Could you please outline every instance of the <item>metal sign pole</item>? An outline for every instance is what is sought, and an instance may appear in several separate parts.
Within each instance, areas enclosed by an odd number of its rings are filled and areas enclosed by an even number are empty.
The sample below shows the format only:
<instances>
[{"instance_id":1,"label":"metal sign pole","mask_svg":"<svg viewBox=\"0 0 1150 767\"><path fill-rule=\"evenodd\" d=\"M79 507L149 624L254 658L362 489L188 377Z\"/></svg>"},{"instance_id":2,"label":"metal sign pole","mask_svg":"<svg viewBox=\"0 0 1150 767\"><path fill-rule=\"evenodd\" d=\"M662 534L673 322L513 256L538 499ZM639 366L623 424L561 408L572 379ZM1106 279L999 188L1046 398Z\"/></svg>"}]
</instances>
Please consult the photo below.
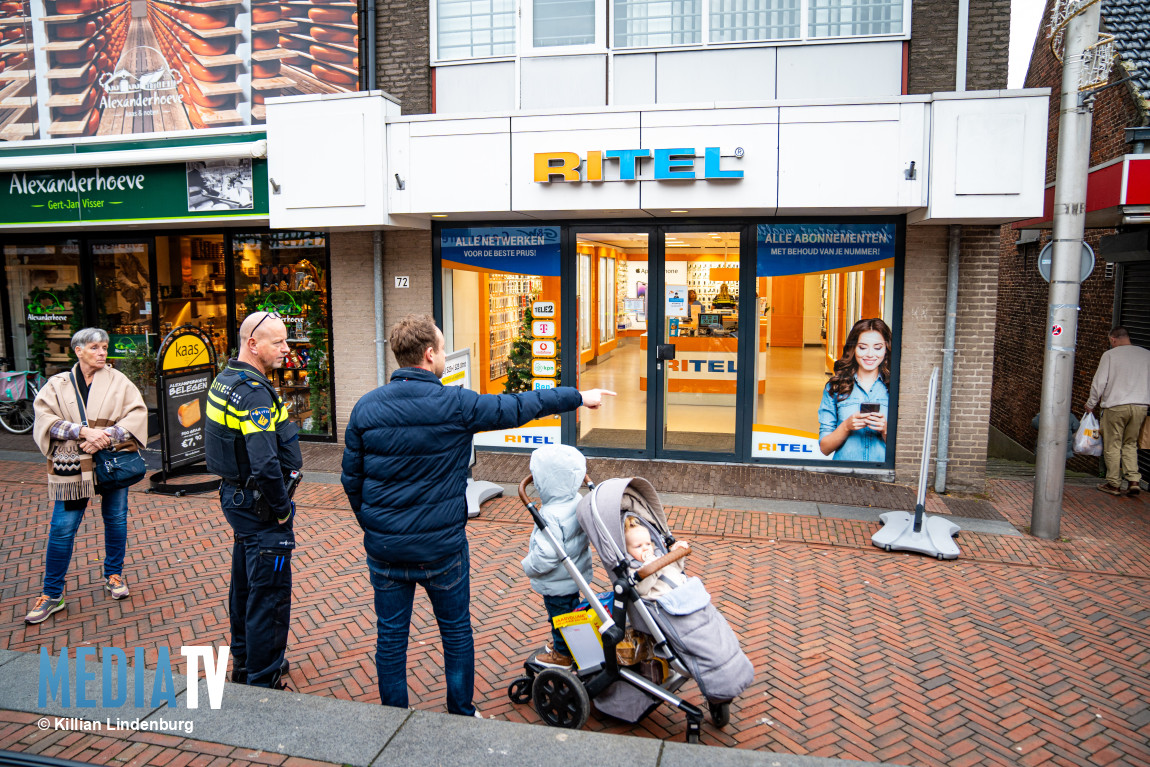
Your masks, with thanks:
<instances>
[{"instance_id":1,"label":"metal sign pole","mask_svg":"<svg viewBox=\"0 0 1150 767\"><path fill-rule=\"evenodd\" d=\"M1048 304L1048 320L1044 330L1045 344L1038 442L1036 450L1036 475L1032 506L1031 532L1039 538L1054 539L1059 536L1062 498L1065 478L1066 444L1069 426L1079 306L1082 245L1084 234L1092 112L1088 98L1084 104L1080 79L1089 49L1098 42L1100 3L1095 0L1075 3L1059 2L1055 8L1054 35L1062 34L1065 45L1059 128L1058 156L1053 217L1053 254Z\"/></svg>"}]
</instances>

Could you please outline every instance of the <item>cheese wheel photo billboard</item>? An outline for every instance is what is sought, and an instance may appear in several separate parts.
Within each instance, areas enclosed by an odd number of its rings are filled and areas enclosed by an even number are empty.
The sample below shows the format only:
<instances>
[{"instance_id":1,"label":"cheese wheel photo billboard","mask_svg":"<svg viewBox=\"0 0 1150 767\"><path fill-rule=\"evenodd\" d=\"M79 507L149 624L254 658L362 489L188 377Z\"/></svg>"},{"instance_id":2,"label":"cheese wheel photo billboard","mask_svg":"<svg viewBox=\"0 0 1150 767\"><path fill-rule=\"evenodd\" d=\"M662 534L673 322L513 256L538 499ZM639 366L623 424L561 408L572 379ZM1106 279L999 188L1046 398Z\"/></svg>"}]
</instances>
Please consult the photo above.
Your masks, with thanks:
<instances>
[{"instance_id":1,"label":"cheese wheel photo billboard","mask_svg":"<svg viewBox=\"0 0 1150 767\"><path fill-rule=\"evenodd\" d=\"M107 136L261 124L265 122L265 100L274 96L356 91L360 85L359 20L355 2L319 0L276 2L261 0L1 0L0 5L0 141Z\"/></svg>"}]
</instances>

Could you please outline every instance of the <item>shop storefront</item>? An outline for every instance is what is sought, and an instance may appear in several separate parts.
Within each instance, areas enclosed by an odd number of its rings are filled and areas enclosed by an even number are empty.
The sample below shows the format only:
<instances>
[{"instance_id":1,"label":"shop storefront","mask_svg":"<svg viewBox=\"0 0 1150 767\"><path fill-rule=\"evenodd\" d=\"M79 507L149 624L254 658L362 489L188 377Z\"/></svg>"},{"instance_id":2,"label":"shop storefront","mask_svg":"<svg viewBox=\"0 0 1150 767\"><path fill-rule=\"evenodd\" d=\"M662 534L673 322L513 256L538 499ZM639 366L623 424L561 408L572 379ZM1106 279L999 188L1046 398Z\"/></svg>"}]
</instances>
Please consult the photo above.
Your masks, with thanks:
<instances>
[{"instance_id":1,"label":"shop storefront","mask_svg":"<svg viewBox=\"0 0 1150 767\"><path fill-rule=\"evenodd\" d=\"M750 465L795 465L815 471L913 480L927 422L925 387L943 354L950 226L963 225L959 324L965 323L951 410L981 413L988 390L996 265L984 256L1002 221L1034 214L1042 202L1044 94L996 92L708 106L593 107L526 113L467 115L403 115L383 100L366 94L332 99L294 97L268 105L270 174L283 191L270 199L272 228L380 228L375 259L380 277L375 294L358 285L346 294L364 316L374 306L379 330L359 334L364 344L376 343L378 364L395 365L380 340L405 313L433 311L474 390L494 394L567 385L609 388L619 393L604 408L540 420L519 429L476 435L478 448L523 451L562 441L595 456ZM985 467L985 424L957 418L949 435L964 451L949 464L956 484L979 490ZM317 149L308 127L321 120L340 129L340 141ZM868 355L835 370L855 339ZM865 416L865 430L845 427L851 408ZM867 395L844 402L856 379ZM288 158L320 153L299 167ZM870 321L853 340L850 332L861 319ZM348 252L365 269L372 261ZM361 373L362 393L372 385Z\"/></svg>"},{"instance_id":2,"label":"shop storefront","mask_svg":"<svg viewBox=\"0 0 1150 767\"><path fill-rule=\"evenodd\" d=\"M482 393L504 393L564 384L617 391L612 407L535 421L520 429L478 435L478 446L515 449L563 441L591 455L787 463L837 460L848 466L891 466L885 445L896 433L904 222L898 219L799 221L772 219L647 224L558 222L532 227L478 223L467 227L437 226L434 233L440 316L449 348L468 351L473 364L472 387ZM873 397L886 421L885 434L874 434L869 451L820 447L820 423L836 416L823 397L852 326L861 319L881 319L892 333L884 345L885 394Z\"/></svg>"},{"instance_id":3,"label":"shop storefront","mask_svg":"<svg viewBox=\"0 0 1150 767\"><path fill-rule=\"evenodd\" d=\"M109 331L111 363L138 383L149 405L155 406L155 354L160 340L175 327L190 325L204 331L222 361L236 353L239 323L252 311L275 311L288 325L291 354L273 379L303 434L315 439L335 439L330 306L330 248L326 232L267 230L267 165L259 160L239 159L145 166L77 168L0 173L0 222L10 231L0 231L3 260L2 294L5 359L11 369L31 369L49 375L69 368L76 361L68 340L81 327L94 326Z\"/></svg>"}]
</instances>

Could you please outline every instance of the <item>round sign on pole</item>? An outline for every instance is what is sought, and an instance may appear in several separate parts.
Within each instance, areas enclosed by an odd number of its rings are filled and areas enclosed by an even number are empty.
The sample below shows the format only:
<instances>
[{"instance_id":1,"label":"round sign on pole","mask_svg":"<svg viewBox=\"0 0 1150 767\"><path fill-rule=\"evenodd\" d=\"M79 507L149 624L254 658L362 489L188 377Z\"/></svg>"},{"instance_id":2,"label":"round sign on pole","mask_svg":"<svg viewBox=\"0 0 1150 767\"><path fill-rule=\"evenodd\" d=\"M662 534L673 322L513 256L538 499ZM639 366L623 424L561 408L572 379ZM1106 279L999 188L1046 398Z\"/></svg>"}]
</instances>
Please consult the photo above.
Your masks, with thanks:
<instances>
[{"instance_id":1,"label":"round sign on pole","mask_svg":"<svg viewBox=\"0 0 1150 767\"><path fill-rule=\"evenodd\" d=\"M1053 242L1048 242L1040 252L1038 259L1038 270L1041 277L1047 282L1051 281L1053 250ZM1095 266L1095 255L1093 249L1087 243L1083 242L1081 247L1083 248L1080 260L1080 273L1079 282L1085 281L1091 274Z\"/></svg>"}]
</instances>

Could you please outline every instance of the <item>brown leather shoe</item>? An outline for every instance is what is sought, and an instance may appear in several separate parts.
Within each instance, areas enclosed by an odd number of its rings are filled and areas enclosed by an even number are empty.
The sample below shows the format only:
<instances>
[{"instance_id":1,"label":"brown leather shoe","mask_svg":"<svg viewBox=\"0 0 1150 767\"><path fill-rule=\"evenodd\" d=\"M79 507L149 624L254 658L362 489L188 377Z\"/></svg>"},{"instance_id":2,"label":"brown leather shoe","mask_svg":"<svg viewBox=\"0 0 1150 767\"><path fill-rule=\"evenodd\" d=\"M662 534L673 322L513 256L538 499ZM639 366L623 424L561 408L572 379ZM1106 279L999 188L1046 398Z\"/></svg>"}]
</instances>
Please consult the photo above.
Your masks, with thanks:
<instances>
[{"instance_id":1,"label":"brown leather shoe","mask_svg":"<svg viewBox=\"0 0 1150 767\"><path fill-rule=\"evenodd\" d=\"M1126 492L1127 496L1132 498L1136 498L1141 494L1141 490L1138 484L1131 484Z\"/></svg>"},{"instance_id":2,"label":"brown leather shoe","mask_svg":"<svg viewBox=\"0 0 1150 767\"><path fill-rule=\"evenodd\" d=\"M566 655L557 652L553 650L549 650L546 652L542 652L535 655L534 661L540 665L547 667L568 669L572 667L573 663L573 659Z\"/></svg>"},{"instance_id":3,"label":"brown leather shoe","mask_svg":"<svg viewBox=\"0 0 1150 767\"><path fill-rule=\"evenodd\" d=\"M1110 495L1119 497L1124 494L1120 487L1109 482L1105 482L1097 486L1097 489Z\"/></svg>"}]
</instances>

